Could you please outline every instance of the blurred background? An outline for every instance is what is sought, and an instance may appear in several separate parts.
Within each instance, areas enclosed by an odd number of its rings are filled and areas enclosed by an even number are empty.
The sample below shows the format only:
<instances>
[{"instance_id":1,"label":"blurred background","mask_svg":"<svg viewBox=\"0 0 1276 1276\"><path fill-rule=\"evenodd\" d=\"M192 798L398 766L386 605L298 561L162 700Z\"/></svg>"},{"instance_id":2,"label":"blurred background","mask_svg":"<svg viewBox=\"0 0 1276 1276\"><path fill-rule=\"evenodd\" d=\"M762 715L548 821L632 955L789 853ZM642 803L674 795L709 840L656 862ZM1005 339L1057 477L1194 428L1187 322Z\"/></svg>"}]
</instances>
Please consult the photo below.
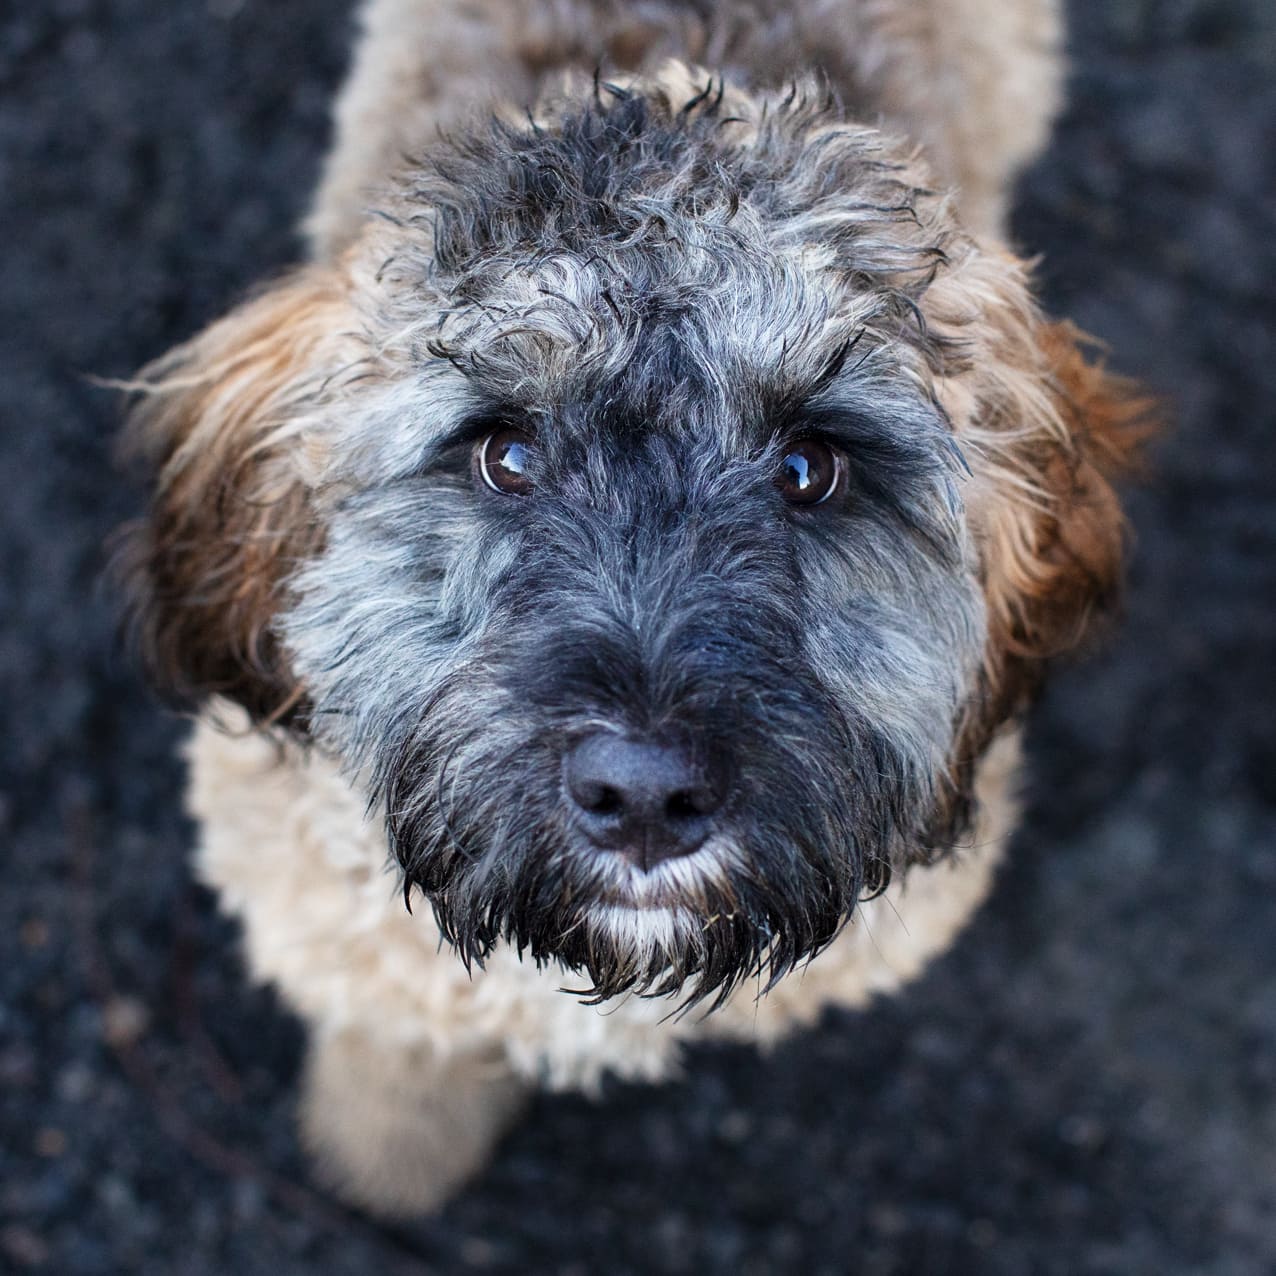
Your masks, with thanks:
<instances>
[{"instance_id":1,"label":"blurred background","mask_svg":"<svg viewBox=\"0 0 1276 1276\"><path fill-rule=\"evenodd\" d=\"M86 376L123 376L216 316L255 279L297 255L293 226L313 185L351 32L348 0L19 0L0 9L0 1143L0 1270L74 1274L507 1273L1269 1273L1276 1270L1276 40L1272 0L1076 0L1071 102L1049 151L1022 183L1014 225L1020 246L1037 254L1047 304L1110 343L1114 363L1168 398L1178 421L1129 504L1137 538L1126 624L1100 655L1059 672L1032 721L1029 812L992 901L959 943L910 993L861 1015L835 1014L767 1059L733 1047L697 1050L678 1085L616 1088L607 1105L544 1097L484 1178L435 1221L389 1230L343 1210L309 1181L291 1127L301 1033L271 994L245 984L233 929L191 881L176 748L185 726L153 705L113 639L114 598L99 582L105 539L141 502L109 461L118 403Z\"/></svg>"}]
</instances>

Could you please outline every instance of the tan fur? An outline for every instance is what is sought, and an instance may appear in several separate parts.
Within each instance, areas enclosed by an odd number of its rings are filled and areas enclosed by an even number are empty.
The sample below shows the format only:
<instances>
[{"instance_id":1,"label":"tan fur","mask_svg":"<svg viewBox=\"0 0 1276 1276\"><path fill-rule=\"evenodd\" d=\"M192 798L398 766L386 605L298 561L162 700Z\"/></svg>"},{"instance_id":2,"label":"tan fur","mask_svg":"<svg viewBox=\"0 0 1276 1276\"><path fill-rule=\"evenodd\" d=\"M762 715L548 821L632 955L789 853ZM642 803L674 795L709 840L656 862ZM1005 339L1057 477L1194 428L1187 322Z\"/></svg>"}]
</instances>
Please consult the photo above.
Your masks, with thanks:
<instances>
[{"instance_id":1,"label":"tan fur","mask_svg":"<svg viewBox=\"0 0 1276 1276\"><path fill-rule=\"evenodd\" d=\"M345 1198L388 1215L409 1215L435 1208L483 1166L494 1143L522 1109L528 1086L505 1066L502 1058L477 1053L440 1055L428 1047L388 1044L378 1035L351 1030L321 1031L312 1038L308 1054L301 1116L303 1140L324 1175Z\"/></svg>"},{"instance_id":2,"label":"tan fur","mask_svg":"<svg viewBox=\"0 0 1276 1276\"><path fill-rule=\"evenodd\" d=\"M146 371L132 436L157 471L152 519L133 536L131 555L142 590L141 623L160 682L207 704L190 749L192 813L200 823L199 873L242 922L252 974L274 983L314 1032L303 1113L306 1138L347 1196L387 1213L431 1208L479 1166L530 1085L593 1088L605 1073L642 1080L670 1075L684 1041L712 1036L767 1042L815 1018L826 1004L857 1006L914 978L980 905L1013 824L1018 733L1005 725L1025 703L1045 659L1073 645L1116 587L1123 525L1108 479L1123 463L1143 406L1081 353L1079 335L1037 313L1023 264L996 246L1010 178L1041 143L1059 95L1058 16L1055 0L865 0L809 5L791 19L777 0L721 6L722 17L700 22L691 7L615 0L553 0L523 7L496 0L374 0L364 8L365 38L337 112L337 139L309 225L315 262ZM648 71L674 51L714 66L768 66L776 77L820 63L849 103L926 143L939 177L956 183L964 224L976 234L946 242L947 262L921 300L922 317L949 353L904 366L946 410L972 472L965 495L990 621L981 693L969 707L951 764L954 805L973 779L977 806L972 844L938 865L916 867L866 904L828 950L759 1000L742 988L716 1014L667 1020L669 1003L635 998L591 1009L560 990L572 977L525 963L503 947L472 978L441 941L424 900L407 915L380 816L323 752L250 725L304 719L304 698L271 631L293 567L318 550L332 493L324 484L324 456L347 382L385 386L408 374L412 337L381 279L388 231L361 219L401 158L493 96L529 102L551 76L599 63ZM693 73L676 64L656 73L664 87L690 97ZM752 129L750 99L741 97L733 129ZM915 157L903 180L926 184L925 162Z\"/></svg>"},{"instance_id":3,"label":"tan fur","mask_svg":"<svg viewBox=\"0 0 1276 1276\"><path fill-rule=\"evenodd\" d=\"M154 487L148 519L133 531L126 545L126 569L134 584L136 621L152 677L179 700L213 692L233 694L262 718L282 718L295 708L301 695L279 652L270 626L280 604L283 581L297 563L320 548L320 530L312 512L297 441L323 376L337 371L351 357L347 335L352 323L339 275L312 267L264 293L144 370L135 386L140 398L131 416L128 444L153 467Z\"/></svg>"},{"instance_id":4,"label":"tan fur","mask_svg":"<svg viewBox=\"0 0 1276 1276\"><path fill-rule=\"evenodd\" d=\"M1113 605L1121 584L1125 523L1111 483L1130 469L1139 446L1153 431L1154 404L1137 387L1084 357L1091 340L1070 324L1048 322L1032 302L1026 265L991 245L971 243L929 289L922 306L928 326L959 341L964 364L938 377L933 390L953 421L972 474L966 500L970 524L978 543L989 624L981 697L970 706L954 760L954 793L963 790L962 776L1002 722L1025 707L1038 686L1047 660L1080 646L1094 621Z\"/></svg>"}]
</instances>

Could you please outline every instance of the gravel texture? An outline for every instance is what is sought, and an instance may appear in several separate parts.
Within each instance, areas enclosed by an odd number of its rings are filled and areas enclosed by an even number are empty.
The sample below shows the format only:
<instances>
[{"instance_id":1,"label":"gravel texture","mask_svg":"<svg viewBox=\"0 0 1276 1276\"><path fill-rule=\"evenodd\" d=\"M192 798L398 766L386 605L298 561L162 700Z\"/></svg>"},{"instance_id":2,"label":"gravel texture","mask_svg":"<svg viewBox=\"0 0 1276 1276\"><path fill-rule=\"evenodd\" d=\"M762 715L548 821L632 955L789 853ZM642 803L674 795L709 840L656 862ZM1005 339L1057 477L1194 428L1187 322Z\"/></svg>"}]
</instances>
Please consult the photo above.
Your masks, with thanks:
<instances>
[{"instance_id":1,"label":"gravel texture","mask_svg":"<svg viewBox=\"0 0 1276 1276\"><path fill-rule=\"evenodd\" d=\"M290 1124L301 1036L272 994L245 985L232 930L190 878L175 748L184 726L154 707L114 643L111 592L99 583L104 542L140 499L109 461L117 404L86 375L122 375L214 316L254 279L297 253L291 228L312 186L349 40L349 6L341 0L21 0L0 13L0 615L0 1264L0 1270L79 1274L498 1273L1266 1273L1276 1270L1276 312L1276 9L1266 0L1093 0L1075 5L1073 103L1047 156L1024 182L1015 225L1021 244L1041 254L1048 303L1110 342L1116 363L1167 396L1179 421L1130 504L1138 539L1125 627L1104 654L1059 673L1032 721L1030 812L992 902L954 950L910 993L859 1016L837 1014L765 1060L745 1049L701 1049L678 1085L616 1088L605 1106L571 1098L542 1099L484 1178L435 1221L389 1231L343 1210L309 1181Z\"/></svg>"}]
</instances>

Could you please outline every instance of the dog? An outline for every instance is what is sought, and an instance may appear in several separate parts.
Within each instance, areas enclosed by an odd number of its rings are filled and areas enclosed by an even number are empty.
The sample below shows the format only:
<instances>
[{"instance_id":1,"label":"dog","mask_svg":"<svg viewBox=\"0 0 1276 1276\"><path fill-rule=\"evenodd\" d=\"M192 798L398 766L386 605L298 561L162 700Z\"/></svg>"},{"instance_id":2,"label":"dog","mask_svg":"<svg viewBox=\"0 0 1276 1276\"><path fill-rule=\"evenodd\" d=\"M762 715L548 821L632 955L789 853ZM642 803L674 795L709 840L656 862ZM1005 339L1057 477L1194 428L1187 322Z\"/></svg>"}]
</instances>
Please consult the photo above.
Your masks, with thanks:
<instances>
[{"instance_id":1,"label":"dog","mask_svg":"<svg viewBox=\"0 0 1276 1276\"><path fill-rule=\"evenodd\" d=\"M1092 358L1081 335L1034 305L1028 266L1003 245L1009 183L1043 143L1061 94L1060 23L1054 0L530 0L368 0L354 69L336 107L336 138L307 227L310 259L141 373L126 436L151 473L152 500L125 553L136 630L155 683L199 716L188 752L200 874L241 921L251 972L275 984L309 1027L301 1129L325 1176L354 1203L389 1216L433 1210L479 1169L533 1087L595 1089L603 1076L653 1080L672 1074L683 1042L717 1036L762 1042L901 986L947 945L985 896L1016 814L1017 724L1049 659L1074 647L1117 595L1125 536L1112 481L1128 458L1146 406Z\"/></svg>"}]
</instances>

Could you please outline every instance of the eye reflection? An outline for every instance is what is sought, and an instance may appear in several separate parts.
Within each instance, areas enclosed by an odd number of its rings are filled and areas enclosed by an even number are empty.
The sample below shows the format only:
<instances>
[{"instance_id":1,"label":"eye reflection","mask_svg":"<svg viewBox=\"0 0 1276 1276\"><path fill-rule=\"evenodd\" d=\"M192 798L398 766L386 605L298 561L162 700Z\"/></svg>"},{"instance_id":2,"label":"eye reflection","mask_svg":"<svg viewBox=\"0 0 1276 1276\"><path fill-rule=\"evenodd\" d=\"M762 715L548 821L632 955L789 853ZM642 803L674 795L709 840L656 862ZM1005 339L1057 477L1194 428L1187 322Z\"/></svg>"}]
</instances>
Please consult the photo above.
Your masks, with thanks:
<instances>
[{"instance_id":1,"label":"eye reflection","mask_svg":"<svg viewBox=\"0 0 1276 1276\"><path fill-rule=\"evenodd\" d=\"M528 475L532 442L524 432L516 429L502 429L487 437L479 446L477 455L479 472L485 484L492 490L505 495L524 496L530 493L533 485Z\"/></svg>"},{"instance_id":2,"label":"eye reflection","mask_svg":"<svg viewBox=\"0 0 1276 1276\"><path fill-rule=\"evenodd\" d=\"M793 444L782 458L775 480L776 485L786 500L795 505L815 505L827 500L836 489L841 472L841 457L831 446L818 439L806 439Z\"/></svg>"}]
</instances>

